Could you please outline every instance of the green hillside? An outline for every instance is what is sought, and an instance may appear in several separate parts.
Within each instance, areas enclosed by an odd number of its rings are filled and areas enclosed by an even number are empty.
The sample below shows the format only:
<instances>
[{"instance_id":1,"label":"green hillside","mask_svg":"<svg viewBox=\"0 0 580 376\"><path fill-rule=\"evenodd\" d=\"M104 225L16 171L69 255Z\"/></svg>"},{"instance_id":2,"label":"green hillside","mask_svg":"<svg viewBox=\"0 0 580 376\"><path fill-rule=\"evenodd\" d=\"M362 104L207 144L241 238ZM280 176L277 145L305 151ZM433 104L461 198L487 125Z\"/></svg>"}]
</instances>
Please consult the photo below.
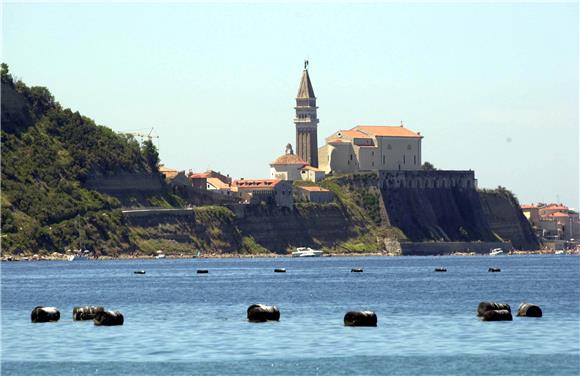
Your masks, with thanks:
<instances>
[{"instance_id":1,"label":"green hillside","mask_svg":"<svg viewBox=\"0 0 580 376\"><path fill-rule=\"evenodd\" d=\"M83 239L83 246L106 253L114 253L129 246L128 228L122 224L119 200L82 187L82 183L89 174L110 174L116 172L151 172L157 169L157 153L153 145L146 143L142 149L137 141L129 137L117 134L107 127L96 125L94 121L60 105L45 87L29 87L21 81L15 82L9 73L6 65L2 64L1 80L2 98L2 127L1 136L2 150L1 169L2 249L4 253L25 253L29 251L58 250L79 247L79 238Z\"/></svg>"}]
</instances>

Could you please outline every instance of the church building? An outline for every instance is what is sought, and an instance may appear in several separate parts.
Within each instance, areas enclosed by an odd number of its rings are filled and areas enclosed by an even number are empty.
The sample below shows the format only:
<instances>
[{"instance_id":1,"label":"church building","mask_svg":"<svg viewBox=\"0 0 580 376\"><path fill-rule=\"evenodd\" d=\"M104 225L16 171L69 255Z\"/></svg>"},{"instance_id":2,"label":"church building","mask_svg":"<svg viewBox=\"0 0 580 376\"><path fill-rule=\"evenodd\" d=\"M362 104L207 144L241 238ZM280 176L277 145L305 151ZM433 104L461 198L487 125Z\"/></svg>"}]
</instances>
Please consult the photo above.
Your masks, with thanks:
<instances>
[{"instance_id":1,"label":"church building","mask_svg":"<svg viewBox=\"0 0 580 376\"><path fill-rule=\"evenodd\" d=\"M316 99L308 71L308 61L305 61L301 79L296 99L295 113L296 112L294 121L296 129L296 143L297 153L294 154L291 144L287 144L285 153L270 164L271 168L271 178L275 179L290 180L306 180L315 182L323 179L325 175L323 171L318 168L318 154L317 131L318 124Z\"/></svg>"}]
</instances>

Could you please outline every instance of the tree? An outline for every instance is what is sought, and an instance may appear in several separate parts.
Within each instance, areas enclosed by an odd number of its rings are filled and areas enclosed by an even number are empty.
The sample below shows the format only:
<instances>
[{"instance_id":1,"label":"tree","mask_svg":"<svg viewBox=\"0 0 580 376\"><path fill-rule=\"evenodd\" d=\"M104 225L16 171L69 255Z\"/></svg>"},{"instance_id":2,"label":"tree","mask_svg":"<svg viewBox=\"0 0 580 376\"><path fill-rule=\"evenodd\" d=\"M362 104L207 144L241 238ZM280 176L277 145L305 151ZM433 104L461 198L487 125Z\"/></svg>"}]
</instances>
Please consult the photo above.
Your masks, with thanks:
<instances>
[{"instance_id":1,"label":"tree","mask_svg":"<svg viewBox=\"0 0 580 376\"><path fill-rule=\"evenodd\" d=\"M141 152L145 160L150 168L152 172L158 171L159 157L158 151L152 141L153 140L145 140L141 148Z\"/></svg>"},{"instance_id":2,"label":"tree","mask_svg":"<svg viewBox=\"0 0 580 376\"><path fill-rule=\"evenodd\" d=\"M2 62L0 66L1 82L10 84L13 88L14 85L12 76L9 73L9 68L7 64Z\"/></svg>"},{"instance_id":3,"label":"tree","mask_svg":"<svg viewBox=\"0 0 580 376\"><path fill-rule=\"evenodd\" d=\"M424 162L422 166L422 170L427 171L433 171L437 170L434 165L427 161L425 162Z\"/></svg>"}]
</instances>

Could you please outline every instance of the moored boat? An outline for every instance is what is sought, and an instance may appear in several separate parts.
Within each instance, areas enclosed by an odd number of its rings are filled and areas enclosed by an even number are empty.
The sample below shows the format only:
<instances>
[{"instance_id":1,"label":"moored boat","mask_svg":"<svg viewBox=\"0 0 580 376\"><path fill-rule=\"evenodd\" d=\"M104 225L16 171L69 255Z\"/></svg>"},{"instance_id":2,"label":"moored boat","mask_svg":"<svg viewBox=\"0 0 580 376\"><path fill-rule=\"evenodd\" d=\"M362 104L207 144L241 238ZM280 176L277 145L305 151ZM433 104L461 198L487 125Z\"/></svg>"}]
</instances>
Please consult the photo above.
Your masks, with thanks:
<instances>
[{"instance_id":1,"label":"moored boat","mask_svg":"<svg viewBox=\"0 0 580 376\"><path fill-rule=\"evenodd\" d=\"M323 251L319 250L315 250L309 247L298 247L295 252L292 252L292 257L321 257L323 253Z\"/></svg>"}]
</instances>

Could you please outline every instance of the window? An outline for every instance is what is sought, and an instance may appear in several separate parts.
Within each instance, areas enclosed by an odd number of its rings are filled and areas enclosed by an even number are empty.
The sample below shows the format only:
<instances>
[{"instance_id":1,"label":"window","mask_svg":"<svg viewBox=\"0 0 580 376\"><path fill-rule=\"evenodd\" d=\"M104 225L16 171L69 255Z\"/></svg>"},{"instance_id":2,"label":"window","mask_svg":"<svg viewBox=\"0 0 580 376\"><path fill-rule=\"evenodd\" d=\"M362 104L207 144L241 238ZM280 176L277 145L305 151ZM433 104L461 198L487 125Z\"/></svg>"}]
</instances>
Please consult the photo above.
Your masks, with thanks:
<instances>
[{"instance_id":1,"label":"window","mask_svg":"<svg viewBox=\"0 0 580 376\"><path fill-rule=\"evenodd\" d=\"M382 156L382 162L384 166L385 163L385 155Z\"/></svg>"},{"instance_id":2,"label":"window","mask_svg":"<svg viewBox=\"0 0 580 376\"><path fill-rule=\"evenodd\" d=\"M391 150L392 148L391 144L388 144L387 147L388 150Z\"/></svg>"},{"instance_id":3,"label":"window","mask_svg":"<svg viewBox=\"0 0 580 376\"><path fill-rule=\"evenodd\" d=\"M407 156L403 155L403 164L406 164L406 157Z\"/></svg>"},{"instance_id":4,"label":"window","mask_svg":"<svg viewBox=\"0 0 580 376\"><path fill-rule=\"evenodd\" d=\"M416 155L414 155L414 164L416 165L417 164Z\"/></svg>"},{"instance_id":5,"label":"window","mask_svg":"<svg viewBox=\"0 0 580 376\"><path fill-rule=\"evenodd\" d=\"M407 150L411 150L412 148L413 147L409 144L408 146L407 144Z\"/></svg>"},{"instance_id":6,"label":"window","mask_svg":"<svg viewBox=\"0 0 580 376\"><path fill-rule=\"evenodd\" d=\"M350 155L350 159L352 162L353 158L353 156L351 153Z\"/></svg>"}]
</instances>

